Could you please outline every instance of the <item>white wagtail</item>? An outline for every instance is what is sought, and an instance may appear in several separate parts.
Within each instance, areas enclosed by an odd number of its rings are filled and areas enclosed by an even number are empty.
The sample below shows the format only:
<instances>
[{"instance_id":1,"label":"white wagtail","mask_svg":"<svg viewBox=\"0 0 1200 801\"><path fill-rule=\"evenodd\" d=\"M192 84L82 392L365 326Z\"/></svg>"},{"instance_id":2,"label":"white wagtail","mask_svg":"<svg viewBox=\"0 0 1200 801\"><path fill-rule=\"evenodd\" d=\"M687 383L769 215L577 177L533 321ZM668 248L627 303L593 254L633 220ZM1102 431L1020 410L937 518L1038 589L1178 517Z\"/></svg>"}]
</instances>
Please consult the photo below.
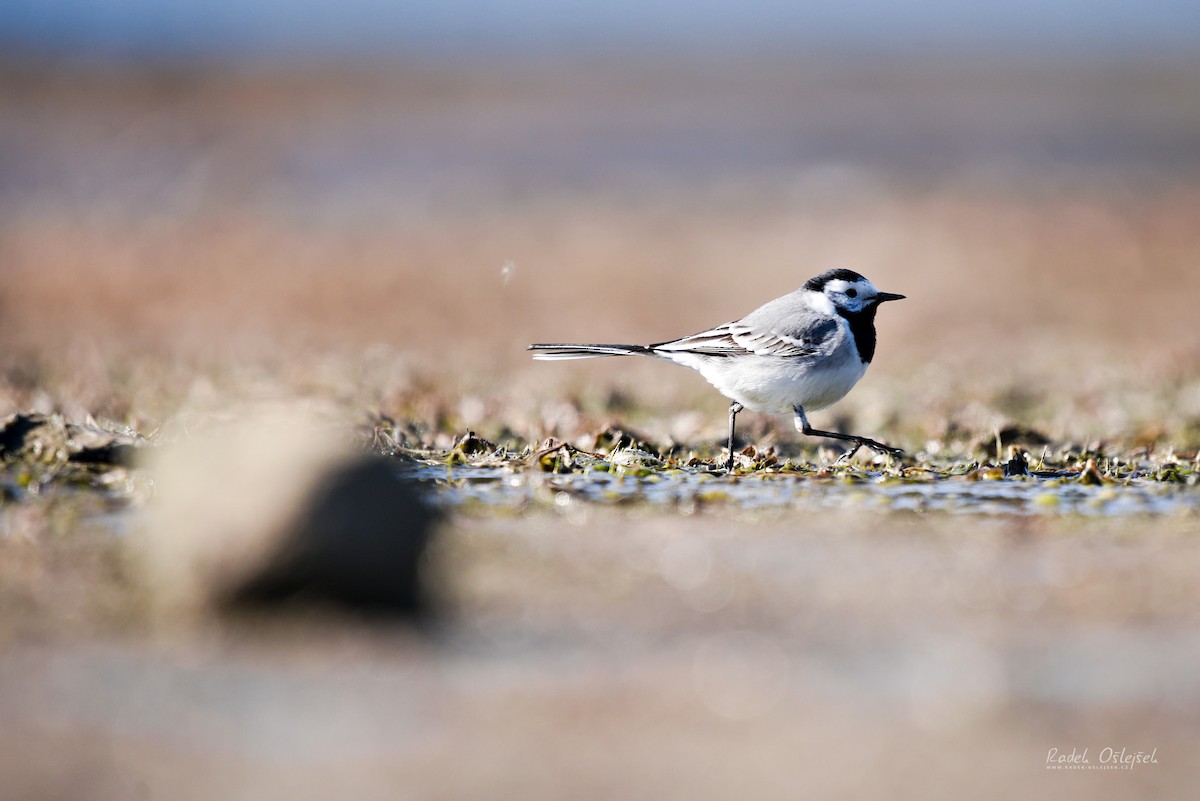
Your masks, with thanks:
<instances>
[{"instance_id":1,"label":"white wagtail","mask_svg":"<svg viewBox=\"0 0 1200 801\"><path fill-rule=\"evenodd\" d=\"M808 280L800 289L765 304L742 318L690 336L650 345L576 344L530 344L535 359L554 360L642 354L662 358L695 370L730 400L727 471L732 469L734 458L733 445L736 415L744 409L779 414L793 413L796 429L804 434L848 441L855 444L852 454L864 445L880 453L899 455L903 451L864 437L815 429L810 426L806 413L823 409L842 399L864 374L877 347L874 320L879 303L903 299L903 295L880 292L864 276L847 269L833 269Z\"/></svg>"}]
</instances>

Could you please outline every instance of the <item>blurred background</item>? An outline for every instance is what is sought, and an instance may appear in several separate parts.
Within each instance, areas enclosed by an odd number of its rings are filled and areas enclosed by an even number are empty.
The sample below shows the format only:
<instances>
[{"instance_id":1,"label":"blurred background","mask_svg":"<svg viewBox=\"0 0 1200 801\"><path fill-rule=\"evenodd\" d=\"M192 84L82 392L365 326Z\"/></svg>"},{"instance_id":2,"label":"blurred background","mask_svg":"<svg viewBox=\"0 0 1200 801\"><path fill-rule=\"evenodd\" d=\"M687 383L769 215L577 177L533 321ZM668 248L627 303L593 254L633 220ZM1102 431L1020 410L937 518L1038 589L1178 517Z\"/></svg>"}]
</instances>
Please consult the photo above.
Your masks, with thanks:
<instances>
[{"instance_id":1,"label":"blurred background","mask_svg":"<svg viewBox=\"0 0 1200 801\"><path fill-rule=\"evenodd\" d=\"M696 376L650 364L531 365L522 349L530 341L659 341L735 318L828 267L850 267L911 300L885 310L873 373L842 407L877 424L902 414L890 400L907 378L1001 408L1017 393L1087 400L1039 412L1054 435L1081 438L1150 425L1151 417L1200 415L1190 400L1132 398L1149 383L1168 388L1197 373L1199 330L1192 324L1200 240L1200 12L1192 4L1065 0L997 6L876 0L818 9L777 2L670 4L485 0L479 2L333 3L53 0L0 5L0 318L12 402L156 424L183 401L191 375L248 363L285 384L362 394L361 381L374 381L368 403L403 412L407 390L447 390L445 417L482 427L526 399L603 392L714 414L713 425L690 432L719 437L722 404ZM496 415L460 414L452 397L471 391ZM349 368L347 374L311 375L319 354ZM935 435L946 406L935 409L918 423ZM601 416L612 406L603 394L591 407Z\"/></svg>"},{"instance_id":2,"label":"blurred background","mask_svg":"<svg viewBox=\"0 0 1200 801\"><path fill-rule=\"evenodd\" d=\"M848 3L497 0L290 2L283 0L0 0L0 411L56 412L169 442L203 414L228 413L236 400L305 396L366 427L381 413L445 448L468 428L518 448L549 435L573 438L611 422L714 453L724 433L726 402L693 374L648 361L533 364L523 348L532 341L658 342L734 318L831 267L851 268L909 299L883 309L877 358L861 386L814 425L844 425L915 451L931 441L990 442L1001 426L1029 426L1055 442L1196 453L1200 428L1200 6L1193 2L872 0ZM552 512L455 516L443 539L457 616L440 641L343 624L283 633L265 626L151 642L111 542L128 524L51 510L44 521L15 503L3 507L0 648L0 797L225 798L395 797L396 788L436 789L446 797L654 797L793 797L798 786L836 797L989 797L1122 798L1190 793L1198 729L1195 518L976 517L799 509L767 515L583 508L559 492ZM1046 774L1047 749L1161 748L1161 765L1112 776ZM799 453L790 423L746 415L744 432Z\"/></svg>"}]
</instances>

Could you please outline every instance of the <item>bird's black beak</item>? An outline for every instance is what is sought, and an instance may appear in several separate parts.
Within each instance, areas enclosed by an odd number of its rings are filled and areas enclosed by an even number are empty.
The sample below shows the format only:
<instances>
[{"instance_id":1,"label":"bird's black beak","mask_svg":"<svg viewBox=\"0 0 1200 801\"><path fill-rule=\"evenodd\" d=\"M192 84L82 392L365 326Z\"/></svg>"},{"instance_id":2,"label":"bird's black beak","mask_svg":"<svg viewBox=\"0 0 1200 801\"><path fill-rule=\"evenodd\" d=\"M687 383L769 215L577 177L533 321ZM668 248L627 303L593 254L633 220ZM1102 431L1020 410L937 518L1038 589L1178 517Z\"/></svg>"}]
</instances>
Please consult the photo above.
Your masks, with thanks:
<instances>
[{"instance_id":1,"label":"bird's black beak","mask_svg":"<svg viewBox=\"0 0 1200 801\"><path fill-rule=\"evenodd\" d=\"M906 296L899 294L883 292L878 292L874 299L876 303L905 299Z\"/></svg>"}]
</instances>

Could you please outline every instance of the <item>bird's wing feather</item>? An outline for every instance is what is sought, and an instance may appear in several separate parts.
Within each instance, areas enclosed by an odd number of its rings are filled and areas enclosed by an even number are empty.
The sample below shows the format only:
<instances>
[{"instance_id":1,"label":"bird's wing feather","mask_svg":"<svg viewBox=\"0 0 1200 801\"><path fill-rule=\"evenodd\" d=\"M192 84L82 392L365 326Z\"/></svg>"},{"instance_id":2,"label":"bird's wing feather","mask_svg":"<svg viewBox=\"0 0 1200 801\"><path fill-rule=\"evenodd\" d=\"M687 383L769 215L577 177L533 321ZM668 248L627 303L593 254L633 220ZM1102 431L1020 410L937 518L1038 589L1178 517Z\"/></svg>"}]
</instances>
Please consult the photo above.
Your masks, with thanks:
<instances>
[{"instance_id":1,"label":"bird's wing feather","mask_svg":"<svg viewBox=\"0 0 1200 801\"><path fill-rule=\"evenodd\" d=\"M751 355L785 357L811 356L821 352L823 344L836 332L838 325L835 319L811 316L774 325L768 325L749 323L745 320L728 323L706 331L671 341L652 345L650 350L670 353L681 352L715 356L730 356Z\"/></svg>"}]
</instances>

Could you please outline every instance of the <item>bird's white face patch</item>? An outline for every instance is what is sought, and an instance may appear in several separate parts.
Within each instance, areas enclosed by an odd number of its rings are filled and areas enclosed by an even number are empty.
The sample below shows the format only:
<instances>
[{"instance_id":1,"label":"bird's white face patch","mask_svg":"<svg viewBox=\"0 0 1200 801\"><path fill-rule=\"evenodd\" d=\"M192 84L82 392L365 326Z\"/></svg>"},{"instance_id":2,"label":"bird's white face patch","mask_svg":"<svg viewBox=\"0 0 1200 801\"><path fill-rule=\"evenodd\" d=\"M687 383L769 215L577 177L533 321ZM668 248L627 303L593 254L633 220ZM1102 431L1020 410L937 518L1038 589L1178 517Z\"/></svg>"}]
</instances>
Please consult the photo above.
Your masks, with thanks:
<instances>
[{"instance_id":1,"label":"bird's white face patch","mask_svg":"<svg viewBox=\"0 0 1200 801\"><path fill-rule=\"evenodd\" d=\"M849 281L838 279L828 281L823 290L823 295L827 298L834 308L852 313L861 311L873 302L879 292L869 280L863 278L856 281Z\"/></svg>"}]
</instances>

